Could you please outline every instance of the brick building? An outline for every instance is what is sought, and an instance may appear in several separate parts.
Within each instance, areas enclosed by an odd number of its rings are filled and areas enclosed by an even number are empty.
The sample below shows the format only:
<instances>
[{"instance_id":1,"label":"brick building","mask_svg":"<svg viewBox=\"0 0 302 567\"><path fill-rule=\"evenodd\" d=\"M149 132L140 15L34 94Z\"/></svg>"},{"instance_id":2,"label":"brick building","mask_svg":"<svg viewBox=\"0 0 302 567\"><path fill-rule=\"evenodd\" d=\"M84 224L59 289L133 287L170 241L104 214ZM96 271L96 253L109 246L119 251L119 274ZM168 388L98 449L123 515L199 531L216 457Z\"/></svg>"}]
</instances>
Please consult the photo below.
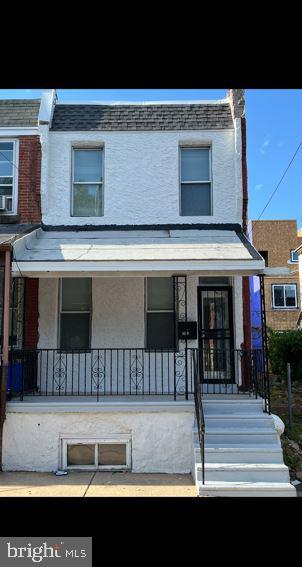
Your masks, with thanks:
<instances>
[{"instance_id":1,"label":"brick building","mask_svg":"<svg viewBox=\"0 0 302 567\"><path fill-rule=\"evenodd\" d=\"M1 316L0 333L2 341L2 326L4 263L5 249L9 248L20 237L40 225L41 217L40 188L41 166L41 148L38 121L40 106L40 99L24 100L0 100L0 267L0 304ZM26 347L37 347L37 331L38 311L37 307L38 291L38 280L19 277L14 279L11 296L10 337L11 345L19 348Z\"/></svg>"},{"instance_id":2,"label":"brick building","mask_svg":"<svg viewBox=\"0 0 302 567\"><path fill-rule=\"evenodd\" d=\"M266 265L274 274L265 277L264 281L265 291L266 315L267 328L281 331L296 328L301 312L298 258L295 249L302 244L302 234L297 232L297 224L296 220L263 220L250 222L250 231L253 244L266 261ZM259 337L259 307L257 297L258 291L257 278L251 278L251 301L253 346L261 346L256 342ZM289 275L284 275L287 270Z\"/></svg>"}]
</instances>

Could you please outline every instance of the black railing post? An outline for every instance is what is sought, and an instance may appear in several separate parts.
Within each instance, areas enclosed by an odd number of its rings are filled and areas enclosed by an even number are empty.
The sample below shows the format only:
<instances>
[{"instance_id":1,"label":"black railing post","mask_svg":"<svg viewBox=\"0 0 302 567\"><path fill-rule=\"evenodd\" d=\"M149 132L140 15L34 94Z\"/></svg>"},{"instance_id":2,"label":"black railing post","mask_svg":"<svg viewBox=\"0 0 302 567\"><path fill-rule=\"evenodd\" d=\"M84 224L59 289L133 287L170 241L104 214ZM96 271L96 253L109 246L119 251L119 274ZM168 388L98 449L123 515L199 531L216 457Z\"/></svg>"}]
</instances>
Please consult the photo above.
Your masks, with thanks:
<instances>
[{"instance_id":1,"label":"black railing post","mask_svg":"<svg viewBox=\"0 0 302 567\"><path fill-rule=\"evenodd\" d=\"M186 340L185 355L185 399L188 400L188 353L187 342Z\"/></svg>"},{"instance_id":2,"label":"black railing post","mask_svg":"<svg viewBox=\"0 0 302 567\"><path fill-rule=\"evenodd\" d=\"M202 473L202 484L205 484L205 423L202 400L201 387L199 376L199 354L197 349L193 349L195 350L191 350L191 363L193 367L194 383L194 391L195 411L199 442L201 459Z\"/></svg>"}]
</instances>

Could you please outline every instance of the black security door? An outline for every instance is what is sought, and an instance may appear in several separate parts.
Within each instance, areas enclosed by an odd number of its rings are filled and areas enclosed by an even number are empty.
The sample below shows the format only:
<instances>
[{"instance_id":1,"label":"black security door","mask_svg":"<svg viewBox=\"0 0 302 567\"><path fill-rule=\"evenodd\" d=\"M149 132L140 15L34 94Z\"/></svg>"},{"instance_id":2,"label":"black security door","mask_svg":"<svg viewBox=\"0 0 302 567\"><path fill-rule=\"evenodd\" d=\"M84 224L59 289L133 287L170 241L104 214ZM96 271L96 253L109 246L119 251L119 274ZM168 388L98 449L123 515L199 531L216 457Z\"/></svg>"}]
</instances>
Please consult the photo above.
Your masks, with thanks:
<instances>
[{"instance_id":1,"label":"black security door","mask_svg":"<svg viewBox=\"0 0 302 567\"><path fill-rule=\"evenodd\" d=\"M230 383L234 382L233 325L232 290L231 286L222 286L216 287L212 286L206 287L198 287L198 306L199 346L201 355L201 381L212 383L228 382Z\"/></svg>"}]
</instances>

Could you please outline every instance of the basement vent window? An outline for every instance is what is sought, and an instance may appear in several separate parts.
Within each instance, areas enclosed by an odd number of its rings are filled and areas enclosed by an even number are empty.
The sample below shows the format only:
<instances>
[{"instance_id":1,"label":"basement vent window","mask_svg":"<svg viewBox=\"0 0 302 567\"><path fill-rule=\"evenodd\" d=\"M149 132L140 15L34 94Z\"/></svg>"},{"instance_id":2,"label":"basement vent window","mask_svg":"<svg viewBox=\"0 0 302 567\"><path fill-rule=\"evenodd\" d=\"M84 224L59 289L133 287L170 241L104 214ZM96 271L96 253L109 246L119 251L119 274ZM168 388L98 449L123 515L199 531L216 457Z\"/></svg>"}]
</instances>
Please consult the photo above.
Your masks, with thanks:
<instances>
[{"instance_id":1,"label":"basement vent window","mask_svg":"<svg viewBox=\"0 0 302 567\"><path fill-rule=\"evenodd\" d=\"M131 451L130 442L130 438L120 438L95 440L87 439L62 439L62 459L63 469L99 470L130 469Z\"/></svg>"}]
</instances>

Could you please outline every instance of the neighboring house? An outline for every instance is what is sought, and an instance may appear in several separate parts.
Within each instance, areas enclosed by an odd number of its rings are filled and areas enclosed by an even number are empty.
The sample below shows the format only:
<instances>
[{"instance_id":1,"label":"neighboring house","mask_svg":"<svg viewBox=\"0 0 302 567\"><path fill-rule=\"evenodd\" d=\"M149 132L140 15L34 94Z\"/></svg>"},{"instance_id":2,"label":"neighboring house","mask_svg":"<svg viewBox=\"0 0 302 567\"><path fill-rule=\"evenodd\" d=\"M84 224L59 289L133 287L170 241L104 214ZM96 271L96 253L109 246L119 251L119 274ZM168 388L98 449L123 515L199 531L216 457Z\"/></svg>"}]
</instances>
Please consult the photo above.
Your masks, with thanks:
<instances>
[{"instance_id":1,"label":"neighboring house","mask_svg":"<svg viewBox=\"0 0 302 567\"><path fill-rule=\"evenodd\" d=\"M38 117L40 106L40 99L19 100L0 100L0 256L1 260L0 275L0 334L2 346L2 326L4 266L5 251L20 237L41 224L40 194L41 152L40 137L38 125ZM13 280L14 284L11 295L10 336L10 346L16 348L32 348L36 346L36 338L32 335L37 332L37 322L32 320L31 316L30 299L36 291L31 279L24 280L18 273Z\"/></svg>"},{"instance_id":2,"label":"neighboring house","mask_svg":"<svg viewBox=\"0 0 302 567\"><path fill-rule=\"evenodd\" d=\"M249 276L264 273L265 262L246 238L247 189L244 91L234 89L224 101L130 104L59 104L54 91L44 93L38 118L42 153L41 180L42 226L17 240L14 246L13 277L21 273L25 279L33 281L38 294L32 297L31 316L38 322L35 347L12 353L11 369L23 379L10 392L4 429L3 468L7 470L130 470L140 472L192 473L200 495L281 495L296 495L282 458L279 435L270 412L265 359L250 350Z\"/></svg>"},{"instance_id":3,"label":"neighboring house","mask_svg":"<svg viewBox=\"0 0 302 567\"><path fill-rule=\"evenodd\" d=\"M269 329L281 331L297 328L301 310L298 255L296 249L302 242L302 237L297 232L297 220L261 220L250 222L249 227L250 237L253 244L265 260L266 266L271 270L271 274L266 276L264 281L266 324ZM262 348L260 305L260 285L258 276L253 276L251 280L251 310L252 332L252 343L254 348Z\"/></svg>"}]
</instances>

